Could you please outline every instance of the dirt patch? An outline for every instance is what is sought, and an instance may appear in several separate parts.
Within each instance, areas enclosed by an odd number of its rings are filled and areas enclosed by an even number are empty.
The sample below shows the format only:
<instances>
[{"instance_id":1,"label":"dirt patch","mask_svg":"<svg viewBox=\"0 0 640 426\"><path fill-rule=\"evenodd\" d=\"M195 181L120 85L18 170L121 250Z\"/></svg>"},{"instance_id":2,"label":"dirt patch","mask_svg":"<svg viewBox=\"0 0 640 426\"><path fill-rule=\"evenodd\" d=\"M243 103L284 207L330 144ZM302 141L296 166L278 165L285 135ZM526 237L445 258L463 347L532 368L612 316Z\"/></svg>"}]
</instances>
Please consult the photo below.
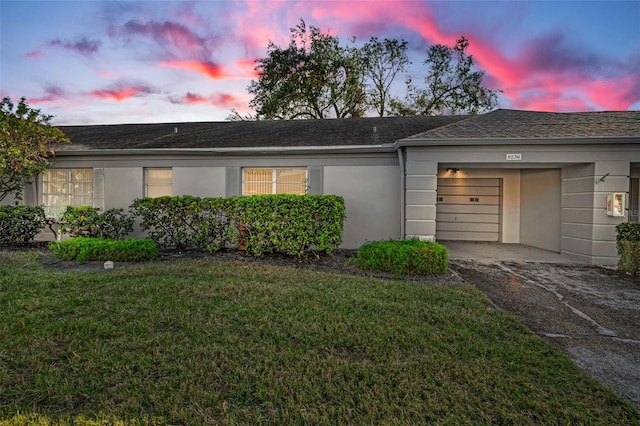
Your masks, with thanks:
<instances>
[{"instance_id":1,"label":"dirt patch","mask_svg":"<svg viewBox=\"0 0 640 426\"><path fill-rule=\"evenodd\" d=\"M583 370L630 401L636 408L640 410L640 282L611 269L581 264L561 264L530 262L484 262L465 260L453 260L449 265L461 278L485 292L496 306L515 315L534 332L563 350Z\"/></svg>"}]
</instances>

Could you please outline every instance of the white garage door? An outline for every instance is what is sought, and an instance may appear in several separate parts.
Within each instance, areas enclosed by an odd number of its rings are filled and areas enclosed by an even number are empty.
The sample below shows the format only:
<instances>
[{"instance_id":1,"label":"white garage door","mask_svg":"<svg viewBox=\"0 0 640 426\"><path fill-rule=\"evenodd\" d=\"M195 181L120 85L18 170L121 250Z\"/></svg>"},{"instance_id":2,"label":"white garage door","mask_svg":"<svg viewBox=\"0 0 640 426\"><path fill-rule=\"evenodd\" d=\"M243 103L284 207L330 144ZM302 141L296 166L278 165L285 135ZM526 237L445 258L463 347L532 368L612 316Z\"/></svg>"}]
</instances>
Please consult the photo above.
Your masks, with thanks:
<instances>
[{"instance_id":1,"label":"white garage door","mask_svg":"<svg viewBox=\"0 0 640 426\"><path fill-rule=\"evenodd\" d=\"M501 179L497 178L438 178L436 217L436 236L438 240L481 241L499 241L500 231Z\"/></svg>"}]
</instances>

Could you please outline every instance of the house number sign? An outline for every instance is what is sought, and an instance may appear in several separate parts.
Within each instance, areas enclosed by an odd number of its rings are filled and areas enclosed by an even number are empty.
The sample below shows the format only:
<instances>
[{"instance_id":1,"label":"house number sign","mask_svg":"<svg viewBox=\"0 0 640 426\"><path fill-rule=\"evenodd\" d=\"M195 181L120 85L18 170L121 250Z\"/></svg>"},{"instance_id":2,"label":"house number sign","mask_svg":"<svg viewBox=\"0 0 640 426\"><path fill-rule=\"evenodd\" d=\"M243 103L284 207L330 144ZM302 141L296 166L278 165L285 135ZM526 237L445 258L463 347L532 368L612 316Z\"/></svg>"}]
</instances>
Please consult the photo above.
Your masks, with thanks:
<instances>
[{"instance_id":1,"label":"house number sign","mask_svg":"<svg viewBox=\"0 0 640 426\"><path fill-rule=\"evenodd\" d=\"M509 153L511 154L506 154L506 160L509 161L521 161L522 159L522 154L520 153Z\"/></svg>"}]
</instances>

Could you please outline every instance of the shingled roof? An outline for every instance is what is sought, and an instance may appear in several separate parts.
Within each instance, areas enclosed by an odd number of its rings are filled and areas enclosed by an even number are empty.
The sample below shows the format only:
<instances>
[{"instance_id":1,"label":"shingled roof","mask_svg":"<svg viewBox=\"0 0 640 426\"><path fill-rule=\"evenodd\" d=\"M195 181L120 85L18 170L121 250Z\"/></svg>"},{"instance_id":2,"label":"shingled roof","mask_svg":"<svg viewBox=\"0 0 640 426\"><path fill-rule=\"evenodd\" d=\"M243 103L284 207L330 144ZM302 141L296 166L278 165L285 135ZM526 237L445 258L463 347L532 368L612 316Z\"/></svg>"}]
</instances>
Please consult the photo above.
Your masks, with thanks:
<instances>
[{"instance_id":1,"label":"shingled roof","mask_svg":"<svg viewBox=\"0 0 640 426\"><path fill-rule=\"evenodd\" d=\"M396 141L403 138L468 118L467 116L415 116L411 117L356 118L315 120L275 120L228 122L199 122L148 124L61 126L60 128L70 139L73 144L56 146L56 153L79 151L132 149L228 149L239 148L243 149L319 147L392 145Z\"/></svg>"},{"instance_id":2,"label":"shingled roof","mask_svg":"<svg viewBox=\"0 0 640 426\"><path fill-rule=\"evenodd\" d=\"M488 139L495 141L502 139L515 140L569 139L578 138L582 140L592 138L600 139L607 138L640 138L640 111L593 112L573 113L557 113L499 109L483 115L472 116L466 120L457 122L408 137L407 141L416 140L484 140Z\"/></svg>"}]
</instances>

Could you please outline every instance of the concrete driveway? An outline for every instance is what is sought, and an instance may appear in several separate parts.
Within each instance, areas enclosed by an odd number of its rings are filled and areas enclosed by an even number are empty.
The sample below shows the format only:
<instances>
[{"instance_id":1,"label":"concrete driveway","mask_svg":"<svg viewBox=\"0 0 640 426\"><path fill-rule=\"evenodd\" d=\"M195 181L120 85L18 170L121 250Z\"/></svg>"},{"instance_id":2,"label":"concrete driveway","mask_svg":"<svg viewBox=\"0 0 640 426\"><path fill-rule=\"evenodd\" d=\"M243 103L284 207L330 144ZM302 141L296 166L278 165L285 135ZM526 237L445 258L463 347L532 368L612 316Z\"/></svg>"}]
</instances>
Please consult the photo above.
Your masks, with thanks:
<instances>
[{"instance_id":1,"label":"concrete driveway","mask_svg":"<svg viewBox=\"0 0 640 426\"><path fill-rule=\"evenodd\" d=\"M559 254L515 244L443 242L450 250L450 268L464 280L486 293L495 306L513 314L538 335L561 348L579 367L629 401L640 411L640 280L619 274L614 268L593 266L575 261Z\"/></svg>"}]
</instances>

